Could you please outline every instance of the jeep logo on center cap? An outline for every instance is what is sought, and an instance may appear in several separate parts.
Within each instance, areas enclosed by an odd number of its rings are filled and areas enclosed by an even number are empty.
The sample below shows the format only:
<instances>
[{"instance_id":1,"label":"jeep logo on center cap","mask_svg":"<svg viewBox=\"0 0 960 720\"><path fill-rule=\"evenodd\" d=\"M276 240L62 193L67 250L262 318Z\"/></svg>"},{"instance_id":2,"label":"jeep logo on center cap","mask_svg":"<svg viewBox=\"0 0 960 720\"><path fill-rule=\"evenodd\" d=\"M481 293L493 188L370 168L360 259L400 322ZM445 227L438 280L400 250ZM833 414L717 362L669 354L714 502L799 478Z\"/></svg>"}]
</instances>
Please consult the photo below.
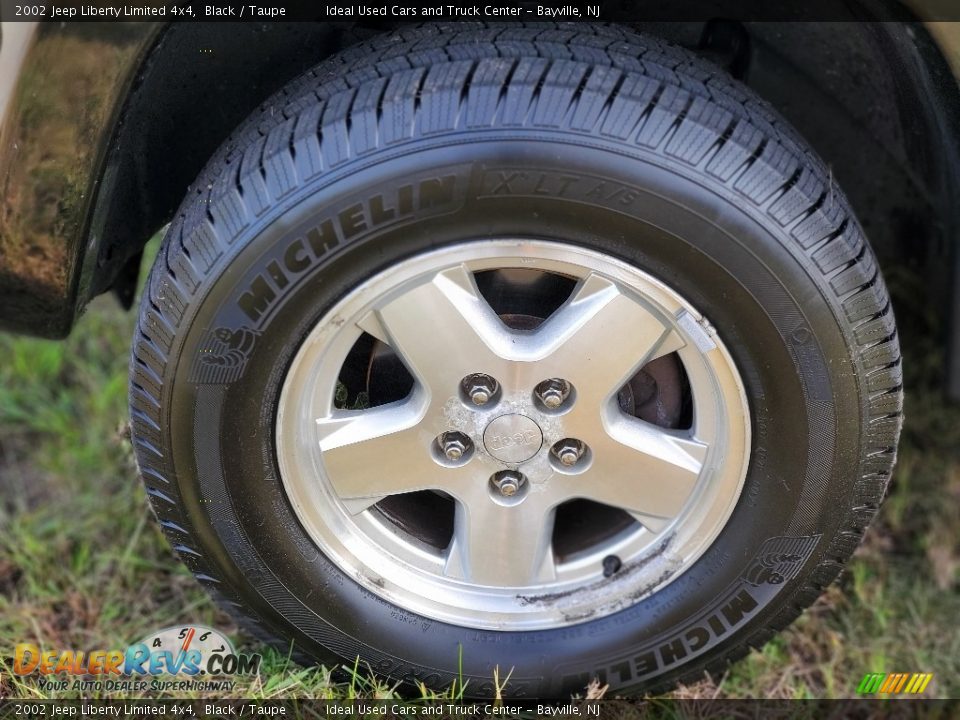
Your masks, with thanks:
<instances>
[{"instance_id":1,"label":"jeep logo on center cap","mask_svg":"<svg viewBox=\"0 0 960 720\"><path fill-rule=\"evenodd\" d=\"M542 432L536 422L526 416L518 414L510 414L497 417L488 424L483 435L484 446L489 454L500 461L513 464L523 463L533 457L541 448L543 441Z\"/></svg>"}]
</instances>

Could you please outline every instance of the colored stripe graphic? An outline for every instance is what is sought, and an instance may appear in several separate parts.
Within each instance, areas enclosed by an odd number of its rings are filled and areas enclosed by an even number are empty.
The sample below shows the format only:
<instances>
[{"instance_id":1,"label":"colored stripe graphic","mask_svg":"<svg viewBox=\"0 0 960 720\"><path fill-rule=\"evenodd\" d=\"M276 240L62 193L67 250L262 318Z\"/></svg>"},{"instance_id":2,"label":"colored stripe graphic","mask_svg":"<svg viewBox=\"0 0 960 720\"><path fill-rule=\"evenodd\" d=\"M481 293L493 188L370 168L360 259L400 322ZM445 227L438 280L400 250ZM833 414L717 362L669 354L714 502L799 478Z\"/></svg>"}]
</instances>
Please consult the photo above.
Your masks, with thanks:
<instances>
[{"instance_id":1,"label":"colored stripe graphic","mask_svg":"<svg viewBox=\"0 0 960 720\"><path fill-rule=\"evenodd\" d=\"M924 692L933 677L933 673L868 673L863 678L857 688L857 694L920 694Z\"/></svg>"},{"instance_id":2,"label":"colored stripe graphic","mask_svg":"<svg viewBox=\"0 0 960 720\"><path fill-rule=\"evenodd\" d=\"M878 691L886 675L883 673L867 673L863 679L857 689L857 693L862 694L872 694Z\"/></svg>"}]
</instances>

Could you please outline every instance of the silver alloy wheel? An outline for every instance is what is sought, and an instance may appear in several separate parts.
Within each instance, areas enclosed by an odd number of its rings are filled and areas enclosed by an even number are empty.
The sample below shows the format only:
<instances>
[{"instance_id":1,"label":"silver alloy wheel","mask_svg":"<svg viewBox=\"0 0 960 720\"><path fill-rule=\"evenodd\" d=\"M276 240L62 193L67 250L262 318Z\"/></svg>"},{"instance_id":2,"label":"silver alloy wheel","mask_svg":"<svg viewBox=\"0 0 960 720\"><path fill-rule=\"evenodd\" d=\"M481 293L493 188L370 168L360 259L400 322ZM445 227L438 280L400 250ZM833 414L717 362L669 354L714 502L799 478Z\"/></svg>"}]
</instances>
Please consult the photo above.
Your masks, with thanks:
<instances>
[{"instance_id":1,"label":"silver alloy wheel","mask_svg":"<svg viewBox=\"0 0 960 720\"><path fill-rule=\"evenodd\" d=\"M362 587L405 610L458 625L499 630L528 630L563 626L613 613L662 588L700 558L725 525L741 493L749 457L750 423L746 397L734 363L713 328L691 305L659 280L614 258L577 246L537 240L500 240L465 243L417 255L371 278L337 303L308 334L287 372L278 407L275 442L283 485L301 522L319 549ZM478 289L474 274L504 268L534 269L575 280L572 295L534 330L511 329L494 311ZM364 332L391 346L415 380L406 398L362 410L336 408L337 381L348 354ZM617 392L645 363L671 353L678 355L688 380L693 413L689 429L666 429L630 416L618 405ZM456 507L451 543L440 550L398 527L376 511L376 504L394 495L429 490L452 497ZM625 510L636 522L577 553L555 558L552 542L558 505L580 498ZM478 405L464 390L463 380L482 375L497 382L496 395ZM555 408L547 407L536 389L549 379L569 383L570 392ZM449 450L449 434L468 439L458 453Z\"/></svg>"}]
</instances>

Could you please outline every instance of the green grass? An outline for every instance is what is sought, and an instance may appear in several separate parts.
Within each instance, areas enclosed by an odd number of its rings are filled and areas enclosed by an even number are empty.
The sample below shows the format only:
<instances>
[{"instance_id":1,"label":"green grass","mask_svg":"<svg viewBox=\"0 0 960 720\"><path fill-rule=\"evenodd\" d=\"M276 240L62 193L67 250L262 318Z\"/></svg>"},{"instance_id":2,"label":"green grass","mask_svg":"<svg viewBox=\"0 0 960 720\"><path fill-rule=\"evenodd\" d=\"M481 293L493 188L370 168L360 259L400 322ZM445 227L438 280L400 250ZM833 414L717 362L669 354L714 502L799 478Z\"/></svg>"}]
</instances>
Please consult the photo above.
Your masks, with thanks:
<instances>
[{"instance_id":1,"label":"green grass","mask_svg":"<svg viewBox=\"0 0 960 720\"><path fill-rule=\"evenodd\" d=\"M16 643L33 641L47 648L104 649L122 646L157 628L188 622L211 625L228 631L246 651L265 653L260 675L240 682L231 697L394 698L396 686L371 676L359 663L333 681L330 668L303 668L241 636L175 559L149 511L135 472L126 426L126 378L133 314L121 311L110 298L99 298L64 343L0 335L0 658L0 697L43 697L32 676L23 681L10 672L9 658ZM960 635L954 627L960 610L960 411L942 402L936 386L940 355L931 339L935 318L903 301L901 324L915 329L908 346L907 424L891 495L842 579L787 631L723 675L677 690L672 697L767 697L798 698L851 697L865 672L935 672L927 697L960 697ZM892 285L911 298L910 276L892 278ZM444 697L457 697L463 689L457 684Z\"/></svg>"}]
</instances>

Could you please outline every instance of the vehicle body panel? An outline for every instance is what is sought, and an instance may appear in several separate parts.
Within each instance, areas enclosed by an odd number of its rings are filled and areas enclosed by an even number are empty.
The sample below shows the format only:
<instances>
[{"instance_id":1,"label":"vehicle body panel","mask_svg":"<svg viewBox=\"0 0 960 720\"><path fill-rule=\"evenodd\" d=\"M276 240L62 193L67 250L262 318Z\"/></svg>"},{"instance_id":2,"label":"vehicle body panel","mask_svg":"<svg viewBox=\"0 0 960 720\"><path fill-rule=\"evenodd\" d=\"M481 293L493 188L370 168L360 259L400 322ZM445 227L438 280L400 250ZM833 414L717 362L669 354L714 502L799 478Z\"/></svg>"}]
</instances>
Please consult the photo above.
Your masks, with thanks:
<instances>
[{"instance_id":1,"label":"vehicle body panel","mask_svg":"<svg viewBox=\"0 0 960 720\"><path fill-rule=\"evenodd\" d=\"M17 72L8 73L6 65L2 75L18 79L3 113L0 154L0 328L50 337L64 337L71 327L78 308L78 288L93 271L87 250L98 241L89 231L95 196L110 179L104 175L104 162L123 99L158 26L146 23L3 23L3 47L9 44L22 48Z\"/></svg>"}]
</instances>

